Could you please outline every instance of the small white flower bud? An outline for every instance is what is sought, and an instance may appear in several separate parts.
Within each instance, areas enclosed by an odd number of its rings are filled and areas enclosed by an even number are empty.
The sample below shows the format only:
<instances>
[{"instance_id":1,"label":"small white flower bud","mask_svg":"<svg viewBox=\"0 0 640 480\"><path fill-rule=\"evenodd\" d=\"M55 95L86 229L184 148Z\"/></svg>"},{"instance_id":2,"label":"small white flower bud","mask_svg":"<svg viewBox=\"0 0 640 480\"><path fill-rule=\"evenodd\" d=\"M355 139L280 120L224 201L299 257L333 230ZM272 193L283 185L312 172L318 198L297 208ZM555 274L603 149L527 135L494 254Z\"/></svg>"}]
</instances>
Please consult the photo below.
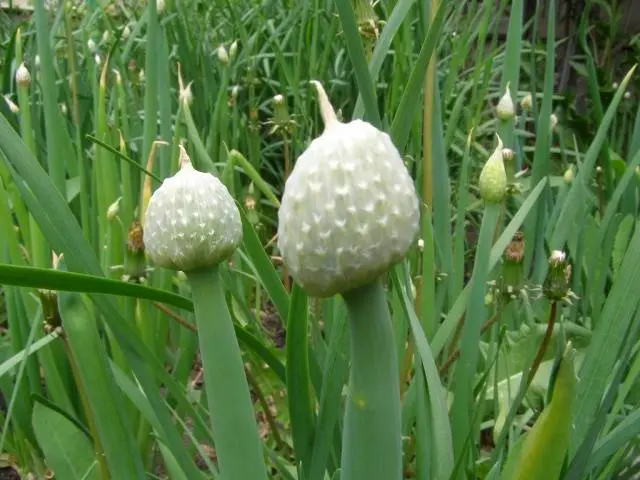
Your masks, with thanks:
<instances>
[{"instance_id":1,"label":"small white flower bud","mask_svg":"<svg viewBox=\"0 0 640 480\"><path fill-rule=\"evenodd\" d=\"M563 179L564 183L568 185L571 184L574 178L574 171L572 166L571 166L564 172L563 177Z\"/></svg>"},{"instance_id":2,"label":"small white flower bud","mask_svg":"<svg viewBox=\"0 0 640 480\"><path fill-rule=\"evenodd\" d=\"M424 240L421 238L420 238L417 243L419 252L421 252L421 254L424 250Z\"/></svg>"},{"instance_id":3,"label":"small white flower bud","mask_svg":"<svg viewBox=\"0 0 640 480\"><path fill-rule=\"evenodd\" d=\"M67 106L65 103L60 103L59 106L60 112L64 115L66 115L68 111Z\"/></svg>"},{"instance_id":4,"label":"small white flower bud","mask_svg":"<svg viewBox=\"0 0 640 480\"><path fill-rule=\"evenodd\" d=\"M8 94L7 94L3 96L6 103L9 109L12 113L17 114L19 113L19 108L10 98Z\"/></svg>"},{"instance_id":5,"label":"small white flower bud","mask_svg":"<svg viewBox=\"0 0 640 480\"><path fill-rule=\"evenodd\" d=\"M139 81L140 83L144 83L145 81L145 74L144 69L141 69L138 76L139 77Z\"/></svg>"},{"instance_id":6,"label":"small white flower bud","mask_svg":"<svg viewBox=\"0 0 640 480\"><path fill-rule=\"evenodd\" d=\"M553 131L554 131L558 123L558 119L555 113L552 113L550 116L550 130Z\"/></svg>"},{"instance_id":7,"label":"small white flower bud","mask_svg":"<svg viewBox=\"0 0 640 480\"><path fill-rule=\"evenodd\" d=\"M118 215L120 206L120 202L122 197L119 197L117 200L110 205L109 206L107 210L107 218L110 222L112 220Z\"/></svg>"},{"instance_id":8,"label":"small white flower bud","mask_svg":"<svg viewBox=\"0 0 640 480\"><path fill-rule=\"evenodd\" d=\"M238 42L236 39L231 45L229 49L229 56L232 60L237 55L238 49Z\"/></svg>"},{"instance_id":9,"label":"small white flower bud","mask_svg":"<svg viewBox=\"0 0 640 480\"><path fill-rule=\"evenodd\" d=\"M34 61L34 63L37 69L38 68L40 67L40 59L39 55L36 55Z\"/></svg>"},{"instance_id":10,"label":"small white flower bud","mask_svg":"<svg viewBox=\"0 0 640 480\"><path fill-rule=\"evenodd\" d=\"M116 69L111 70L114 74L116 82L117 85L121 85L122 81L120 72Z\"/></svg>"},{"instance_id":11,"label":"small white flower bud","mask_svg":"<svg viewBox=\"0 0 640 480\"><path fill-rule=\"evenodd\" d=\"M612 89L617 90L619 86L618 82L613 82L612 87Z\"/></svg>"},{"instance_id":12,"label":"small white flower bud","mask_svg":"<svg viewBox=\"0 0 640 480\"><path fill-rule=\"evenodd\" d=\"M234 85L231 90L231 95L232 99L236 99L238 95L240 90L240 86L238 85Z\"/></svg>"},{"instance_id":13,"label":"small white flower bud","mask_svg":"<svg viewBox=\"0 0 640 480\"><path fill-rule=\"evenodd\" d=\"M105 30L103 33L102 37L102 41L103 43L107 43L109 41L110 37L110 32L109 30Z\"/></svg>"},{"instance_id":14,"label":"small white flower bud","mask_svg":"<svg viewBox=\"0 0 640 480\"><path fill-rule=\"evenodd\" d=\"M478 183L481 197L486 203L499 203L503 200L507 190L507 177L503 157L503 142L497 134L498 144L495 150L489 158L481 171Z\"/></svg>"},{"instance_id":15,"label":"small white flower bud","mask_svg":"<svg viewBox=\"0 0 640 480\"><path fill-rule=\"evenodd\" d=\"M507 82L506 88L505 92L499 101L496 110L497 115L500 119L505 121L510 120L515 116L515 106L511 96L510 89L510 82Z\"/></svg>"},{"instance_id":16,"label":"small white flower bud","mask_svg":"<svg viewBox=\"0 0 640 480\"><path fill-rule=\"evenodd\" d=\"M165 0L157 0L156 3L156 7L158 14L162 14L164 12L165 8Z\"/></svg>"},{"instance_id":17,"label":"small white flower bud","mask_svg":"<svg viewBox=\"0 0 640 480\"><path fill-rule=\"evenodd\" d=\"M15 77L16 83L19 87L29 87L31 80L31 76L23 61L20 65L16 71Z\"/></svg>"},{"instance_id":18,"label":"small white flower bud","mask_svg":"<svg viewBox=\"0 0 640 480\"><path fill-rule=\"evenodd\" d=\"M89 38L89 39L87 42L87 46L90 52L93 54L96 52L97 48L97 46L93 38Z\"/></svg>"},{"instance_id":19,"label":"small white flower bud","mask_svg":"<svg viewBox=\"0 0 640 480\"><path fill-rule=\"evenodd\" d=\"M229 62L229 56L226 49L223 45L220 45L217 49L217 55L218 59L221 63L226 64Z\"/></svg>"},{"instance_id":20,"label":"small white flower bud","mask_svg":"<svg viewBox=\"0 0 640 480\"><path fill-rule=\"evenodd\" d=\"M553 250L549 259L549 264L553 266L556 266L561 264L565 262L566 257L566 253L564 251L558 250Z\"/></svg>"},{"instance_id":21,"label":"small white flower bud","mask_svg":"<svg viewBox=\"0 0 640 480\"><path fill-rule=\"evenodd\" d=\"M193 94L191 88L191 86L192 82L191 82L185 86L179 93L179 99L180 103L184 106L189 106L192 104L193 100Z\"/></svg>"},{"instance_id":22,"label":"small white flower bud","mask_svg":"<svg viewBox=\"0 0 640 480\"><path fill-rule=\"evenodd\" d=\"M521 100L520 104L522 109L525 111L529 111L532 109L533 103L533 98L531 94L532 93L527 93Z\"/></svg>"},{"instance_id":23,"label":"small white flower bud","mask_svg":"<svg viewBox=\"0 0 640 480\"><path fill-rule=\"evenodd\" d=\"M123 40L127 40L129 38L131 31L130 33L130 29L129 25L125 25L124 29L123 29L121 37Z\"/></svg>"},{"instance_id":24,"label":"small white flower bud","mask_svg":"<svg viewBox=\"0 0 640 480\"><path fill-rule=\"evenodd\" d=\"M631 93L629 91L625 91L624 96L623 94L623 98L626 100L629 100L631 97Z\"/></svg>"}]
</instances>

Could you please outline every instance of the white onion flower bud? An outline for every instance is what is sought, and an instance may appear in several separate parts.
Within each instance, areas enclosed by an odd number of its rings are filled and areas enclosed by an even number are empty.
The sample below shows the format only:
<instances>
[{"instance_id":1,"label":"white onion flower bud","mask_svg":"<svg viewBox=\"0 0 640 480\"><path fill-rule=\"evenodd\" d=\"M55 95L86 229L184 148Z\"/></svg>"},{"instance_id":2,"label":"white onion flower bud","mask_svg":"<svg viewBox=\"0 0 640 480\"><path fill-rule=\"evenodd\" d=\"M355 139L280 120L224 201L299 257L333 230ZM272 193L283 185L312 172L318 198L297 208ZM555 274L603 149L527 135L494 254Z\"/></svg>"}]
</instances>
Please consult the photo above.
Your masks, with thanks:
<instances>
[{"instance_id":1,"label":"white onion flower bud","mask_svg":"<svg viewBox=\"0 0 640 480\"><path fill-rule=\"evenodd\" d=\"M415 240L419 227L419 202L414 185L398 151L387 134L360 119L345 123L339 122L320 82L311 82L317 87L325 128L324 132L310 144L298 159L286 183L279 213L278 246L293 278L313 296L327 297L371 283L402 259Z\"/></svg>"},{"instance_id":2,"label":"white onion flower bud","mask_svg":"<svg viewBox=\"0 0 640 480\"><path fill-rule=\"evenodd\" d=\"M515 107L510 91L510 82L507 82L505 94L501 98L496 108L496 112L498 117L502 120L508 120L512 119L515 115Z\"/></svg>"},{"instance_id":3,"label":"white onion flower bud","mask_svg":"<svg viewBox=\"0 0 640 480\"><path fill-rule=\"evenodd\" d=\"M21 87L29 87L31 83L31 76L29 71L23 61L20 65L16 71L15 78L16 84Z\"/></svg>"},{"instance_id":4,"label":"white onion flower bud","mask_svg":"<svg viewBox=\"0 0 640 480\"><path fill-rule=\"evenodd\" d=\"M151 196L144 219L144 242L148 256L156 265L170 269L186 271L213 266L230 257L242 240L242 226L239 211L230 193L217 177L209 173L200 172L194 169L186 152L181 145L180 150L181 169L172 177L165 179L162 185Z\"/></svg>"}]
</instances>

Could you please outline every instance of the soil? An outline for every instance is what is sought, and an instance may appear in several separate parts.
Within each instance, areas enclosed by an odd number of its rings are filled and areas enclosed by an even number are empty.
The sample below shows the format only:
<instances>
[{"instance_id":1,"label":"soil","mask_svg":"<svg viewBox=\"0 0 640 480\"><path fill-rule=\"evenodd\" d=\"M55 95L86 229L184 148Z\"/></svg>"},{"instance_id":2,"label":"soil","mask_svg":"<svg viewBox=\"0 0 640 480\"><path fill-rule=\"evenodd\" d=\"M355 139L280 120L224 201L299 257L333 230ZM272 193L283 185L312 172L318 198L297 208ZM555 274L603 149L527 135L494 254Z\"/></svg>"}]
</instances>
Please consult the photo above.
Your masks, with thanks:
<instances>
[{"instance_id":1,"label":"soil","mask_svg":"<svg viewBox=\"0 0 640 480\"><path fill-rule=\"evenodd\" d=\"M0 480L21 480L21 478L19 474L11 467L3 467L5 468L0 468Z\"/></svg>"}]
</instances>

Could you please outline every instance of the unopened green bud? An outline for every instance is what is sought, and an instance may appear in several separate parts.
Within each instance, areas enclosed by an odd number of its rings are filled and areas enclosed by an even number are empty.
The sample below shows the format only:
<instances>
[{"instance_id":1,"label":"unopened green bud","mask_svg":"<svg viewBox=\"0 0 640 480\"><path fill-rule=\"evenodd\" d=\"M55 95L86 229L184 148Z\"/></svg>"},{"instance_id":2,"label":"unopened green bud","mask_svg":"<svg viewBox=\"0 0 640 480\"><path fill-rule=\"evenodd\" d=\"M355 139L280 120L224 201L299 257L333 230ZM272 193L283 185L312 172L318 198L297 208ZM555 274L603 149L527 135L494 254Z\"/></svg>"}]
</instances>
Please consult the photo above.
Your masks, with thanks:
<instances>
[{"instance_id":1,"label":"unopened green bud","mask_svg":"<svg viewBox=\"0 0 640 480\"><path fill-rule=\"evenodd\" d=\"M563 177L563 179L564 183L568 185L572 183L575 176L573 166L571 166L564 172Z\"/></svg>"},{"instance_id":2,"label":"unopened green bud","mask_svg":"<svg viewBox=\"0 0 640 480\"><path fill-rule=\"evenodd\" d=\"M533 102L533 98L530 92L521 99L520 103L521 107L524 111L528 111L532 110Z\"/></svg>"},{"instance_id":3,"label":"unopened green bud","mask_svg":"<svg viewBox=\"0 0 640 480\"><path fill-rule=\"evenodd\" d=\"M510 82L507 82L505 92L500 99L496 108L496 113L499 118L504 121L511 120L515 115L515 107L510 91Z\"/></svg>"},{"instance_id":4,"label":"unopened green bud","mask_svg":"<svg viewBox=\"0 0 640 480\"><path fill-rule=\"evenodd\" d=\"M480 195L485 202L490 203L499 203L503 201L507 191L507 176L502 153L503 149L503 142L497 134L498 144L495 150L489 158L481 171L479 179L479 185Z\"/></svg>"}]
</instances>

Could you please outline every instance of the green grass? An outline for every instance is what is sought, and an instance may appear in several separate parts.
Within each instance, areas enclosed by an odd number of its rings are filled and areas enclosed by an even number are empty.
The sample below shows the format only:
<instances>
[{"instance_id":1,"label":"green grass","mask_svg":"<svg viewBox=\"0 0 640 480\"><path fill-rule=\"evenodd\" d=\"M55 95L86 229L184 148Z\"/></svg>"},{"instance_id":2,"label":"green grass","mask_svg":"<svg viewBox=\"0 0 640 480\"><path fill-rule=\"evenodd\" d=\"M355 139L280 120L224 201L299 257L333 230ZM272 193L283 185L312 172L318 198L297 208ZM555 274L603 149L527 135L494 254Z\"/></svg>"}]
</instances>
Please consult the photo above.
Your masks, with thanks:
<instances>
[{"instance_id":1,"label":"green grass","mask_svg":"<svg viewBox=\"0 0 640 480\"><path fill-rule=\"evenodd\" d=\"M37 0L33 16L19 19L0 11L0 91L20 110L0 99L0 388L5 407L0 412L0 456L21 473L44 479L49 468L65 478L219 478L214 446L230 444L210 427L221 420L211 411L214 376L201 371L202 358L225 367L214 342L199 340L190 284L182 274L155 267L130 248L133 228L142 218L151 193L178 168L178 146L183 143L197 168L217 175L233 195L242 215L243 243L216 275L217 312L228 312L242 353L269 479L339 480L342 456L364 432L344 416L348 400L350 337L348 310L343 298L314 299L289 278L274 239L284 184L300 153L324 130L311 80L321 81L342 121L361 118L389 133L403 156L423 202L421 234L402 262L382 277L375 299L389 306L402 403L393 410L401 419L404 479L520 478L504 465L544 465L545 457L517 463L520 446L544 453L535 440L550 434L548 417L572 418L566 457L555 460L562 479L604 479L638 472L640 389L639 272L640 80L634 65L640 52L638 37L622 33L619 6L590 1L575 22L572 39L558 38L557 1L543 2L528 19L524 0L469 2L383 0L371 8L355 8L359 2L316 0L224 1L166 0L163 12L137 2L101 9L96 1L49 11ZM496 132L515 156L507 168L511 183L504 203L485 206L477 188L478 174L494 147ZM545 296L553 270L548 260L554 250L563 250L571 269L558 302ZM557 374L569 340L577 379L570 401L551 403L556 392L567 393L567 369ZM515 120L498 120L494 108L508 84L518 111ZM30 85L16 85L14 73L23 60L32 75ZM242 469L242 448L225 450ZM240 415L247 407L227 401L225 410ZM207 304L207 289L201 284L194 297ZM534 98L531 110L519 106L527 92ZM227 63L217 56L220 45L230 54ZM516 232L524 232L524 246L512 241ZM591 10L600 8L605 20L594 20ZM508 260L513 249L521 249L517 261ZM529 379L535 357L542 361ZM357 461L367 461L365 448Z\"/></svg>"}]
</instances>

